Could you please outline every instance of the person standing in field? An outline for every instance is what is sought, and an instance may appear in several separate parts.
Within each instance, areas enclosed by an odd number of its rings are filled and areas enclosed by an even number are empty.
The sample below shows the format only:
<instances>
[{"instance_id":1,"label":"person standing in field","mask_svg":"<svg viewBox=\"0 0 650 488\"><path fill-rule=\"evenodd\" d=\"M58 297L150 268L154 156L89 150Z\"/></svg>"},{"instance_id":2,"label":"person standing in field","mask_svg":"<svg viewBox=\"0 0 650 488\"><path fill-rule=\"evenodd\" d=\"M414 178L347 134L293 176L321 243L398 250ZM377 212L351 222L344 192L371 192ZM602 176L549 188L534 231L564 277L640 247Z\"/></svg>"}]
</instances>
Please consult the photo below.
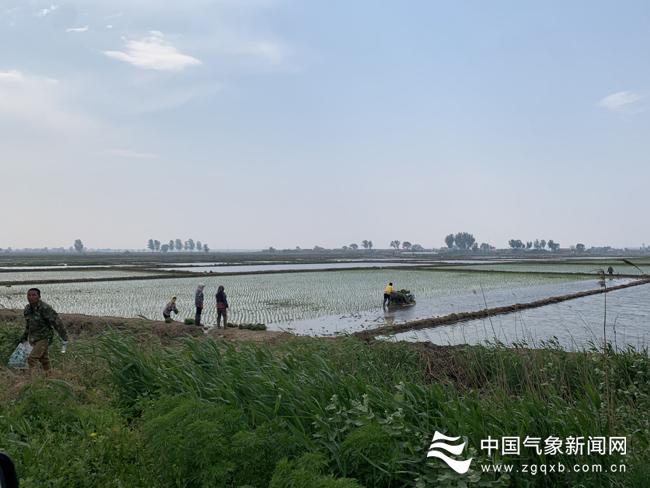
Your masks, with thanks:
<instances>
[{"instance_id":1,"label":"person standing in field","mask_svg":"<svg viewBox=\"0 0 650 488\"><path fill-rule=\"evenodd\" d=\"M163 314L164 320L167 324L168 323L174 322L173 321L171 317L171 313L173 312L177 315L179 313L176 304L177 297L173 296L175 297L172 297L170 303L169 301L163 310Z\"/></svg>"},{"instance_id":2,"label":"person standing in field","mask_svg":"<svg viewBox=\"0 0 650 488\"><path fill-rule=\"evenodd\" d=\"M24 310L24 316L26 323L25 331L20 340L21 343L28 341L33 348L28 358L28 365L31 370L40 362L46 374L50 371L50 364L48 350L54 336L53 330L56 330L63 342L61 352L65 353L67 348L68 336L65 327L57 313L51 306L41 300L41 293L39 289L35 288L30 288L27 293L27 298L28 304Z\"/></svg>"},{"instance_id":3,"label":"person standing in field","mask_svg":"<svg viewBox=\"0 0 650 488\"><path fill-rule=\"evenodd\" d=\"M220 285L217 292L216 296L217 318L217 327L220 327L221 317L223 317L224 325L223 324L224 330L227 326L227 310L229 307L226 294L224 290L224 286Z\"/></svg>"},{"instance_id":4,"label":"person standing in field","mask_svg":"<svg viewBox=\"0 0 650 488\"><path fill-rule=\"evenodd\" d=\"M196 309L195 318L195 325L200 326L201 324L201 318L204 302L204 294L203 290L205 285L199 284L196 291L195 296L195 305Z\"/></svg>"},{"instance_id":5,"label":"person standing in field","mask_svg":"<svg viewBox=\"0 0 650 488\"><path fill-rule=\"evenodd\" d=\"M389 282L387 286L386 286L384 290L383 301L383 307L385 307L390 303L390 299L393 292L394 294L394 290L393 283Z\"/></svg>"}]
</instances>

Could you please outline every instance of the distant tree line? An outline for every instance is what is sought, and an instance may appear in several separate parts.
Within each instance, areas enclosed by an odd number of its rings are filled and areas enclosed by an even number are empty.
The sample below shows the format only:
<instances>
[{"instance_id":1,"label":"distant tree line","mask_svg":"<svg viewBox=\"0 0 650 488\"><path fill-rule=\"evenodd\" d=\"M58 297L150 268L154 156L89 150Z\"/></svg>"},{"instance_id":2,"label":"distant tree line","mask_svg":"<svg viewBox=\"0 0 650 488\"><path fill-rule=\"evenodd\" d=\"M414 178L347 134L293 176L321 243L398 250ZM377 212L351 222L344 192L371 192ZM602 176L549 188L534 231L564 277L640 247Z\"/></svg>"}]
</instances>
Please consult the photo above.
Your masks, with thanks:
<instances>
[{"instance_id":1,"label":"distant tree line","mask_svg":"<svg viewBox=\"0 0 650 488\"><path fill-rule=\"evenodd\" d=\"M485 242L478 244L473 234L466 232L459 232L455 234L448 234L445 238L445 243L449 249L480 251L488 251L493 250L496 248L490 244Z\"/></svg>"},{"instance_id":2,"label":"distant tree line","mask_svg":"<svg viewBox=\"0 0 650 488\"><path fill-rule=\"evenodd\" d=\"M196 242L191 238L185 241L178 239L171 240L167 243L163 244L158 240L154 239L148 239L147 248L153 252L164 252L162 253L177 251L184 251L191 252L195 251L200 252L209 252L209 248L208 244L197 241Z\"/></svg>"},{"instance_id":3,"label":"distant tree line","mask_svg":"<svg viewBox=\"0 0 650 488\"><path fill-rule=\"evenodd\" d=\"M412 244L411 242L407 241L400 242L399 240L394 240L390 242L389 246L393 248L397 251L400 250L400 244L403 251L408 251L417 252L425 250L420 244Z\"/></svg>"},{"instance_id":4,"label":"distant tree line","mask_svg":"<svg viewBox=\"0 0 650 488\"><path fill-rule=\"evenodd\" d=\"M560 249L560 244L553 241L552 239L547 241L544 239L535 239L535 241L528 241L524 243L521 239L511 239L508 241L509 247L515 250L526 249L545 250L547 247L550 251L555 252ZM580 245L584 252L584 244L580 244Z\"/></svg>"},{"instance_id":5,"label":"distant tree line","mask_svg":"<svg viewBox=\"0 0 650 488\"><path fill-rule=\"evenodd\" d=\"M83 242L82 243L81 239L76 239L74 242L73 247L75 251L79 252L83 252L85 249Z\"/></svg>"}]
</instances>

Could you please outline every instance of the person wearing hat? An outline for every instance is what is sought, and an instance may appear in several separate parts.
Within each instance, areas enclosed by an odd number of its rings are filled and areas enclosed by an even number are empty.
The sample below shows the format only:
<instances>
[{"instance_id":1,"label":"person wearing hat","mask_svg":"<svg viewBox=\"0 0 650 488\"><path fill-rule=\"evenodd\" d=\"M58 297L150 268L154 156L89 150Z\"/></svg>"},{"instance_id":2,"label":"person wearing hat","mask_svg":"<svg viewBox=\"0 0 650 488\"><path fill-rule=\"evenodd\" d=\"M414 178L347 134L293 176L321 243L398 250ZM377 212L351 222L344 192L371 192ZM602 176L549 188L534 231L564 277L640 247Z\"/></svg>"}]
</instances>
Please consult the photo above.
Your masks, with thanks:
<instances>
[{"instance_id":1,"label":"person wearing hat","mask_svg":"<svg viewBox=\"0 0 650 488\"><path fill-rule=\"evenodd\" d=\"M173 321L171 317L171 313L173 312L177 315L179 313L176 304L177 297L175 295L174 297L172 297L170 303L169 301L163 310L163 314L164 320L166 323L170 323Z\"/></svg>"},{"instance_id":2,"label":"person wearing hat","mask_svg":"<svg viewBox=\"0 0 650 488\"><path fill-rule=\"evenodd\" d=\"M195 305L196 309L195 318L195 325L200 326L201 324L201 318L204 302L204 295L203 290L205 286L204 284L199 284L196 291L195 296Z\"/></svg>"}]
</instances>

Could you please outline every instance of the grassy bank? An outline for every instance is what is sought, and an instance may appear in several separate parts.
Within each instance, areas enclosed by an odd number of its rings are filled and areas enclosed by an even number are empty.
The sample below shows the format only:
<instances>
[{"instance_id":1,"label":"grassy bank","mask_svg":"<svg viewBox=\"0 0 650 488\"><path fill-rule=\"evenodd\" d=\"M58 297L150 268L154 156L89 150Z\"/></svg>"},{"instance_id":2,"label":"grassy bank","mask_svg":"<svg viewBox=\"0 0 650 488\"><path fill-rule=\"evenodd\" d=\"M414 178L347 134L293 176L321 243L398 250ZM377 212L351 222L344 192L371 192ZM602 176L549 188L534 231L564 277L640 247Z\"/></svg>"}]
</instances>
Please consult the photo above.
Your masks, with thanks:
<instances>
[{"instance_id":1,"label":"grassy bank","mask_svg":"<svg viewBox=\"0 0 650 488\"><path fill-rule=\"evenodd\" d=\"M23 486L81 487L100 486L274 487L527 486L643 486L649 477L650 362L644 353L566 353L550 344L547 350L494 347L444 348L343 340L292 339L269 345L191 337L162 344L156 335L132 337L125 331L81 337L73 343L67 356L53 355L56 372L48 379L17 374L0 367L0 445L16 459ZM528 435L537 437L602 436L628 436L626 456L537 455L534 449L523 449L519 456L489 456L480 447L481 439ZM481 472L480 465L505 462L517 465L548 463L626 464L627 473L550 473L544 476L518 473L507 475ZM435 431L468 438L462 458L474 458L469 472L461 477L436 458L426 459L426 453ZM0 360L4 365L20 332L19 325L0 325Z\"/></svg>"}]
</instances>

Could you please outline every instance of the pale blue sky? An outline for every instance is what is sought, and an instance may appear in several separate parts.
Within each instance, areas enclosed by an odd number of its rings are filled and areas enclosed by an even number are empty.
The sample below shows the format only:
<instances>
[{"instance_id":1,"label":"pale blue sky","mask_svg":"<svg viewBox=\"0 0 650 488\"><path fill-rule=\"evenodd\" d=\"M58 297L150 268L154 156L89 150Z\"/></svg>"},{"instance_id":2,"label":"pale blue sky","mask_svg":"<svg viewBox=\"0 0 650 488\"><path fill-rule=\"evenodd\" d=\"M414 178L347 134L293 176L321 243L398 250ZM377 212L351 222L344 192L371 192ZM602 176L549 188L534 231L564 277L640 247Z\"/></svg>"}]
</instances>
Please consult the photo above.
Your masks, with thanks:
<instances>
[{"instance_id":1,"label":"pale blue sky","mask_svg":"<svg viewBox=\"0 0 650 488\"><path fill-rule=\"evenodd\" d=\"M236 248L338 246L370 238L380 248L396 238L439 248L449 232L470 231L480 240L504 247L508 239L554 239L567 247L571 244L634 246L650 241L647 223L650 170L650 3L643 1L507 2L210 0L0 1L0 131L2 193L10 208L0 231L0 247L68 246L78 236L90 247L142 248L148 239L193 238L210 243L212 248Z\"/></svg>"}]
</instances>

